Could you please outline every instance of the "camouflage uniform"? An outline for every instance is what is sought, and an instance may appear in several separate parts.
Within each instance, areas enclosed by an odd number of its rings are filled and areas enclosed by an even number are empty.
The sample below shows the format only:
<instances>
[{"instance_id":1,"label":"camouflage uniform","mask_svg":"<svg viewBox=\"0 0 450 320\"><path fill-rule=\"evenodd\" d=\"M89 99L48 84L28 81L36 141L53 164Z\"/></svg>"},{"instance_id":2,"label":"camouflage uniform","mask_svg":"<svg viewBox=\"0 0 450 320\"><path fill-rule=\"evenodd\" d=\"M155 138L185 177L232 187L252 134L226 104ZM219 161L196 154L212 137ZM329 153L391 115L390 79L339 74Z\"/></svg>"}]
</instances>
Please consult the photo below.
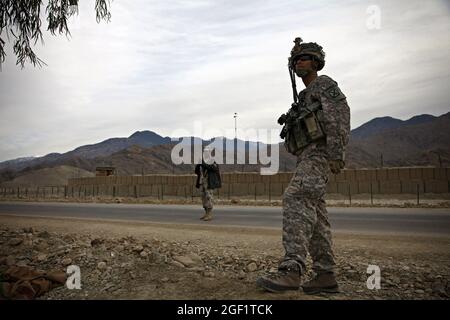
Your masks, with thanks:
<instances>
[{"instance_id":1,"label":"camouflage uniform","mask_svg":"<svg viewBox=\"0 0 450 320\"><path fill-rule=\"evenodd\" d=\"M203 169L203 167L200 167L200 173L201 171L200 180L200 188L202 200L203 207L205 210L214 208L213 207L213 191L212 189L208 189L208 177L207 170Z\"/></svg>"},{"instance_id":2,"label":"camouflage uniform","mask_svg":"<svg viewBox=\"0 0 450 320\"><path fill-rule=\"evenodd\" d=\"M350 112L344 95L339 89L336 82L327 76L323 75L318 77L307 86L299 95L300 99L304 99L307 106L317 101L321 103L323 112L322 124L326 135L326 140L313 142L298 153L296 171L283 195L283 245L285 249L285 255L278 269L298 270L304 273L307 254L309 252L313 261L313 266L315 273L334 272L335 262L332 247L331 231L324 199L328 177L330 172L329 165L329 160L344 160L345 147L348 143L350 128Z\"/></svg>"}]
</instances>

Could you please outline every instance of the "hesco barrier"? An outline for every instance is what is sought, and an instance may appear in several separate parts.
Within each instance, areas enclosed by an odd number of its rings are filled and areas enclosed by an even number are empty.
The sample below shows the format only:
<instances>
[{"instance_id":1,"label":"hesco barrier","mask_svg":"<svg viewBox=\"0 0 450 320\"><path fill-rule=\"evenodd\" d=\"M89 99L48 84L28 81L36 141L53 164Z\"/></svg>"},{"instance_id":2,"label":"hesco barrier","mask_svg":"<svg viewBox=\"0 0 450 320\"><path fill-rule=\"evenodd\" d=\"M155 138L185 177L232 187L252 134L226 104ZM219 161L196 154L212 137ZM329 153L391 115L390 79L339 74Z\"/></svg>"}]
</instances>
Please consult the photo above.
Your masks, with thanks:
<instances>
[{"instance_id":1,"label":"hesco barrier","mask_svg":"<svg viewBox=\"0 0 450 320\"><path fill-rule=\"evenodd\" d=\"M338 175L331 174L327 187L327 193L347 194L399 194L450 193L450 168L413 167L415 168L396 168L344 170ZM166 196L184 197L186 198L198 196L198 191L194 186L196 179L196 175L148 175L144 176L117 176L82 178L69 179L66 192L68 197L87 196L141 197L148 196L162 198ZM285 172L270 176L264 176L257 173L222 173L223 187L215 192L219 198L228 198L236 196L249 197L279 198L288 184L293 174L292 172Z\"/></svg>"}]
</instances>

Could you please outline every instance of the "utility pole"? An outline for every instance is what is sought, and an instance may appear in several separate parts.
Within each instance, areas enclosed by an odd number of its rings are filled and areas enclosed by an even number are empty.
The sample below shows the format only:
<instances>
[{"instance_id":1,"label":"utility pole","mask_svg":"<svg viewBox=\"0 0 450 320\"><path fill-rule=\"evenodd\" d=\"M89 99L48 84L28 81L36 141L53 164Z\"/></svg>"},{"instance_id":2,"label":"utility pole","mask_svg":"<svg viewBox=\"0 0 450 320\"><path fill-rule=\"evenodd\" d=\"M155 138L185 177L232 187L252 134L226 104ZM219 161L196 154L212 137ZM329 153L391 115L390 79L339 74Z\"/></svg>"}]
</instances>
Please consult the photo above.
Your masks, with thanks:
<instances>
[{"instance_id":1,"label":"utility pole","mask_svg":"<svg viewBox=\"0 0 450 320\"><path fill-rule=\"evenodd\" d=\"M237 163L238 152L237 147L237 119L238 115L235 111L233 118L234 116L235 124L235 132L234 147L234 151L236 155L236 165Z\"/></svg>"},{"instance_id":2,"label":"utility pole","mask_svg":"<svg viewBox=\"0 0 450 320\"><path fill-rule=\"evenodd\" d=\"M234 113L235 125L235 138L237 142L237 120L238 114L236 113Z\"/></svg>"}]
</instances>

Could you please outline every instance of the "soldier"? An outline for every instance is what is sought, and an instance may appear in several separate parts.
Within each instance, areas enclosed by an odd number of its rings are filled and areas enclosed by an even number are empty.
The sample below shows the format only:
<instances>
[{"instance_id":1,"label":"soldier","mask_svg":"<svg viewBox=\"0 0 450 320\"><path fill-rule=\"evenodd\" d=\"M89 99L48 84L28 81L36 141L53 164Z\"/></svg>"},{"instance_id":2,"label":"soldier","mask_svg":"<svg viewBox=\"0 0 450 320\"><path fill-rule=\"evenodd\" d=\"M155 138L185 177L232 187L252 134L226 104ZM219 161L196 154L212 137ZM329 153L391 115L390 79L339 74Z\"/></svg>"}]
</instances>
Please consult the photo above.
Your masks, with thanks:
<instances>
[{"instance_id":1,"label":"soldier","mask_svg":"<svg viewBox=\"0 0 450 320\"><path fill-rule=\"evenodd\" d=\"M281 116L278 122L284 126L280 135L284 139L287 150L298 157L296 170L283 196L283 234L282 238L285 254L279 265L277 273L260 277L257 281L257 285L271 292L278 292L288 290L299 290L301 283L301 277L305 272L307 253L312 258L315 277L301 286L306 294L312 294L323 292L338 292L338 286L335 276L335 262L332 246L331 231L324 199L329 172L336 174L344 168L345 148L348 142L350 129L350 112L345 96L340 90L336 82L326 75L316 75L325 66L325 53L317 43L302 43L302 38L296 38L288 64L293 88L294 102L288 113ZM306 88L297 94L295 82L295 74L301 78Z\"/></svg>"},{"instance_id":2,"label":"soldier","mask_svg":"<svg viewBox=\"0 0 450 320\"><path fill-rule=\"evenodd\" d=\"M200 219L204 221L209 221L212 219L213 199L213 189L220 188L221 186L221 180L219 168L216 162L212 160L211 153L211 148L205 147L203 154L203 159L201 164L197 164L195 168L195 173L197 176L196 188L201 190L202 203L205 213Z\"/></svg>"}]
</instances>

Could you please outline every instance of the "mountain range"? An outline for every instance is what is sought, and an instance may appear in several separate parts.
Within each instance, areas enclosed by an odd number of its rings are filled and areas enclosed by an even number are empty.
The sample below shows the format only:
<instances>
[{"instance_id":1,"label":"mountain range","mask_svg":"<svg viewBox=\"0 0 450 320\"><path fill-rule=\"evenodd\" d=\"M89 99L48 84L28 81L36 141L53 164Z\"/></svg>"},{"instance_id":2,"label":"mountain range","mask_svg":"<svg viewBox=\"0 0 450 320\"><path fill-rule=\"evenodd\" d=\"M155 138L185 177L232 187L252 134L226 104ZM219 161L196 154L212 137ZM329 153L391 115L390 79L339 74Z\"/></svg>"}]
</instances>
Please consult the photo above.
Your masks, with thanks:
<instances>
[{"instance_id":1,"label":"mountain range","mask_svg":"<svg viewBox=\"0 0 450 320\"><path fill-rule=\"evenodd\" d=\"M8 185L16 183L26 184L26 176L33 176L34 185L37 179L34 171L39 170L51 176L51 171L41 169L64 167L57 172L79 172L80 176L91 175L97 166L116 166L119 175L125 175L159 173L172 173L176 174L189 173L193 172L193 165L173 165L171 159L171 150L176 143L169 137L163 137L152 131L137 131L127 138L113 138L94 144L82 146L66 153L52 153L42 157L27 157L0 162L0 183L8 181ZM352 130L346 156L346 168L371 168L383 166L450 166L450 112L437 117L425 114L416 116L404 121L390 117L376 118ZM296 158L285 151L284 145L280 144L280 171L291 171L295 168ZM222 172L235 171L259 171L260 165L227 165L221 165ZM246 157L262 143L245 141L246 149ZM199 138L193 138L193 143L209 144L212 140L203 141ZM77 171L66 169L70 167L82 169ZM43 178L42 183L47 180Z\"/></svg>"}]
</instances>

